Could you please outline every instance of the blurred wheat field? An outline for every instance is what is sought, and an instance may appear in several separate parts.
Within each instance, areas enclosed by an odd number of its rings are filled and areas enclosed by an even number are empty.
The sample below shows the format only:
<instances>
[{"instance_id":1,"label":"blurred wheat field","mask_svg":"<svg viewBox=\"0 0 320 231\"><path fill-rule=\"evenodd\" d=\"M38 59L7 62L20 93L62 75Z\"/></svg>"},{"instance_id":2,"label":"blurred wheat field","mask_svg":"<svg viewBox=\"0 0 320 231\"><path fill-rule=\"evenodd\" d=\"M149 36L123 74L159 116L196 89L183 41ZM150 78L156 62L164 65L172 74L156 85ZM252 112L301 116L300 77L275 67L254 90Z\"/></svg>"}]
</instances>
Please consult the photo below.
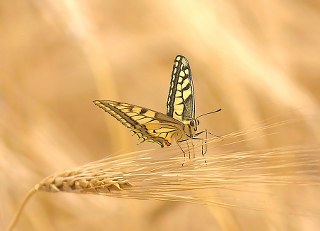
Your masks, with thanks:
<instances>
[{"instance_id":1,"label":"blurred wheat field","mask_svg":"<svg viewBox=\"0 0 320 231\"><path fill-rule=\"evenodd\" d=\"M138 187L131 191L116 193L105 196L64 193L36 193L25 207L15 230L188 230L303 230L312 231L320 228L319 176L320 92L320 6L317 1L174 1L54 1L1 1L0 6L0 137L1 200L0 229L4 230L26 193L47 176L106 158L103 166L114 171L121 171ZM189 160L183 168L180 163L183 155L175 145L164 150L153 144L135 145L138 141L119 123L94 105L92 101L96 99L108 99L132 103L165 112L173 59L178 54L186 55L191 65L195 87L197 115L222 107L222 112L201 119L201 128L207 128L224 139L209 143L206 166L197 146L195 159ZM183 182L173 174L179 174L185 178ZM152 169L157 169L157 174L147 174Z\"/></svg>"}]
</instances>

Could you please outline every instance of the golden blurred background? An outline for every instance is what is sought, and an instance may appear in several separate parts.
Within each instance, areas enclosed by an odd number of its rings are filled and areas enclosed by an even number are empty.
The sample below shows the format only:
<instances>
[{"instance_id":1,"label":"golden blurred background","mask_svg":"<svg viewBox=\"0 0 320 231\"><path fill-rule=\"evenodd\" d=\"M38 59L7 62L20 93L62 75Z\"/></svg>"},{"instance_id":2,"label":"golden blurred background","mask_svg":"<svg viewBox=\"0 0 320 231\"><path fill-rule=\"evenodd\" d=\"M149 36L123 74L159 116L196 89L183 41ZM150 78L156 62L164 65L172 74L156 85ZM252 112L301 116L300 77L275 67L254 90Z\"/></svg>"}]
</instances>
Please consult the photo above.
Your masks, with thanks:
<instances>
[{"instance_id":1,"label":"golden blurred background","mask_svg":"<svg viewBox=\"0 0 320 231\"><path fill-rule=\"evenodd\" d=\"M239 150L278 147L290 145L318 145L320 130L320 26L320 3L314 0L298 1L197 1L193 0L149 1L82 0L0 1L0 149L1 189L0 229L4 230L27 191L47 175L103 158L108 155L150 148L155 148L156 144L135 145L138 141L119 123L94 105L92 101L96 99L109 99L141 105L164 113L174 57L178 54L186 55L192 68L198 115L222 107L222 112L202 118L201 125L218 135L244 130L270 120L277 122L293 119L297 121L282 128L281 133L273 136L264 136L263 128L253 138L248 134L243 138L249 140L240 145ZM263 189L273 194L282 193L277 200L269 200L265 193L256 193L247 198L238 196L237 190L228 194L241 206L243 199L275 204L283 202L296 213L302 205L308 212L308 216L276 212L272 210L258 211L243 209L230 209L195 204L126 199L89 195L37 193L28 203L15 230L79 230L148 230L152 231L165 230L223 230L319 230L320 222L319 187L307 186L301 188Z\"/></svg>"}]
</instances>

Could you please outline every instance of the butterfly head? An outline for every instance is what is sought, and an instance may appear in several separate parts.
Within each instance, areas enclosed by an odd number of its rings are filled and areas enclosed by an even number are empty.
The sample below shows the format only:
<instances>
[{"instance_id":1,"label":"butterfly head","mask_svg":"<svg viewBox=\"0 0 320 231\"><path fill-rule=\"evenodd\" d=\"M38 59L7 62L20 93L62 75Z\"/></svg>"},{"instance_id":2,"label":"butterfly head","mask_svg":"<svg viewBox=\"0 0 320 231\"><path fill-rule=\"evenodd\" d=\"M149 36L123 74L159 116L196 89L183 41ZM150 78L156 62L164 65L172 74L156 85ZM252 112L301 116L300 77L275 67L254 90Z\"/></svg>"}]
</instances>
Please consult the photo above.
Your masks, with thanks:
<instances>
[{"instance_id":1,"label":"butterfly head","mask_svg":"<svg viewBox=\"0 0 320 231\"><path fill-rule=\"evenodd\" d=\"M197 131L197 127L199 124L199 120L197 119L192 119L194 120L190 120L189 123L189 124L192 129L192 130L196 132Z\"/></svg>"},{"instance_id":2,"label":"butterfly head","mask_svg":"<svg viewBox=\"0 0 320 231\"><path fill-rule=\"evenodd\" d=\"M184 128L185 132L187 135L187 136L191 138L194 137L198 129L199 121L198 119L192 119L194 120L189 120L185 122L185 126Z\"/></svg>"}]
</instances>

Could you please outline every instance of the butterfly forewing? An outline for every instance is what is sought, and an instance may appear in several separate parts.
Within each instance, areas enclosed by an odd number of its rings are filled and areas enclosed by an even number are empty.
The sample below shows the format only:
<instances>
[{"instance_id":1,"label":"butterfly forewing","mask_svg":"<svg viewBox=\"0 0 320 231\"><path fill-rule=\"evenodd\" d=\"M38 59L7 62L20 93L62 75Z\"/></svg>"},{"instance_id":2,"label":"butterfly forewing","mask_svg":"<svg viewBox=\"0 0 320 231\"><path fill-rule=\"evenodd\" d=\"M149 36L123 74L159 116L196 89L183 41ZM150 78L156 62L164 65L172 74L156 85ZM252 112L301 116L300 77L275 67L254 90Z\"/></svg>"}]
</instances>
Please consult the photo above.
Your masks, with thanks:
<instances>
[{"instance_id":1,"label":"butterfly forewing","mask_svg":"<svg viewBox=\"0 0 320 231\"><path fill-rule=\"evenodd\" d=\"M190 66L188 60L184 56L178 55L175 59L172 73L169 93L167 103L167 115L176 119L180 121L191 120L195 118L195 107L194 90L191 72Z\"/></svg>"},{"instance_id":2,"label":"butterfly forewing","mask_svg":"<svg viewBox=\"0 0 320 231\"><path fill-rule=\"evenodd\" d=\"M163 147L164 145L169 146L172 141L172 136L182 129L183 124L177 120L166 115L162 113L149 109L135 105L108 100L95 100L94 103L101 108L107 112L119 121L125 126L131 130L135 134L144 141L148 141L157 143Z\"/></svg>"}]
</instances>

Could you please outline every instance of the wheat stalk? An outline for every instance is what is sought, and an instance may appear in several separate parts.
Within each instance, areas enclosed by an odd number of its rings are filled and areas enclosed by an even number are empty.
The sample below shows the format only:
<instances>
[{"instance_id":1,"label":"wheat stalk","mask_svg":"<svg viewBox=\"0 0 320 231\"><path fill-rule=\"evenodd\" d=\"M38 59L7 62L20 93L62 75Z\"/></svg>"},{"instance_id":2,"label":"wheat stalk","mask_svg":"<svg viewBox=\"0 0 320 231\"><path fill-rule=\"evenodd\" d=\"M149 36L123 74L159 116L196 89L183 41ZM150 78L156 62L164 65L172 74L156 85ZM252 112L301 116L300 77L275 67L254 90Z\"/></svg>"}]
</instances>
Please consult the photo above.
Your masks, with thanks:
<instances>
[{"instance_id":1,"label":"wheat stalk","mask_svg":"<svg viewBox=\"0 0 320 231\"><path fill-rule=\"evenodd\" d=\"M234 204L220 202L215 198L211 198L207 195L203 196L198 190L215 189L226 189L233 190L248 185L276 185L280 186L291 185L299 186L310 185L319 185L320 181L319 161L318 156L320 149L317 145L313 146L297 146L241 151L228 151L221 149L227 145L230 150L232 145L247 141L241 138L244 134L253 133L260 130L256 127L244 131L232 133L217 139L208 139L208 153L206 157L198 156L191 159L183 158L179 147L175 145L165 149L156 149L122 154L115 156L110 156L98 161L92 162L45 178L32 189L20 207L8 230L11 230L17 220L22 209L26 202L36 191L55 192L65 192L89 194L96 194L123 198L150 199L187 202L205 204L212 204L224 207L238 207ZM266 130L280 126L284 126L282 122L264 126L260 125L260 129ZM201 142L193 147L189 152L201 153ZM250 209L260 210L263 208L251 207ZM266 136L270 133L266 132Z\"/></svg>"}]
</instances>

